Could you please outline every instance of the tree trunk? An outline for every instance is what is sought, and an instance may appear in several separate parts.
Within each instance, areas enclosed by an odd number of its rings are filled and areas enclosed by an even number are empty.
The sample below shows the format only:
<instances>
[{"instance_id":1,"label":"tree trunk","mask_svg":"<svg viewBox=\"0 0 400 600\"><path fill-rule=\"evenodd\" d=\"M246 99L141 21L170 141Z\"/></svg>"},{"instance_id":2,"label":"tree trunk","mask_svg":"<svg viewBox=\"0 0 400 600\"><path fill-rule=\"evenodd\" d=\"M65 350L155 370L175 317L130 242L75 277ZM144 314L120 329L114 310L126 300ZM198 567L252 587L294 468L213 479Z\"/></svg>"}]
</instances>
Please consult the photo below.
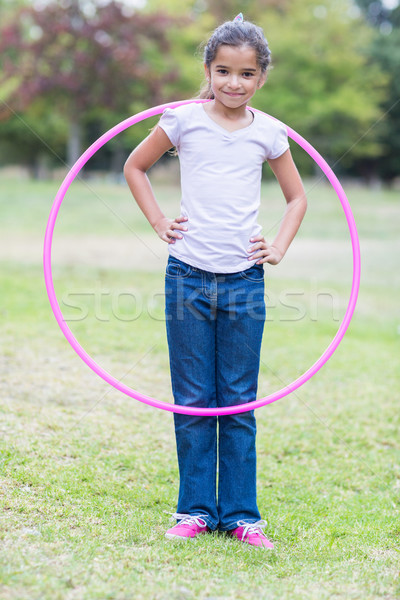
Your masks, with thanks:
<instances>
[{"instance_id":1,"label":"tree trunk","mask_svg":"<svg viewBox=\"0 0 400 600\"><path fill-rule=\"evenodd\" d=\"M78 120L71 118L69 122L69 132L67 146L67 163L70 169L73 166L80 156L82 152L82 127Z\"/></svg>"},{"instance_id":2,"label":"tree trunk","mask_svg":"<svg viewBox=\"0 0 400 600\"><path fill-rule=\"evenodd\" d=\"M37 155L32 164L30 168L31 177L36 180L41 180L43 181L49 179L51 172L50 167L49 158L48 154L42 152Z\"/></svg>"},{"instance_id":3,"label":"tree trunk","mask_svg":"<svg viewBox=\"0 0 400 600\"><path fill-rule=\"evenodd\" d=\"M111 162L111 171L118 180L122 176L123 166L125 161L127 157L125 148L120 137L114 140L112 155Z\"/></svg>"}]
</instances>

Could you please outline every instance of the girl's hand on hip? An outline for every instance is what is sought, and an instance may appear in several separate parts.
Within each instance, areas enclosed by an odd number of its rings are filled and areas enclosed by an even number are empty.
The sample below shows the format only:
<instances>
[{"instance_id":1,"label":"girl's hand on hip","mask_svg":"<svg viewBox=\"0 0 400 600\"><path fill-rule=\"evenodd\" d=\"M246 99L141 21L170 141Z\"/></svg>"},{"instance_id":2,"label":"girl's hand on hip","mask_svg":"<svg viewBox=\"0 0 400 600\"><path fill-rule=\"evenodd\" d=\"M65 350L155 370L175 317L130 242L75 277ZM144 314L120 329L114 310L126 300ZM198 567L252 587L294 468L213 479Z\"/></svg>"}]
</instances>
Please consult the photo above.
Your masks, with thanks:
<instances>
[{"instance_id":1,"label":"girl's hand on hip","mask_svg":"<svg viewBox=\"0 0 400 600\"><path fill-rule=\"evenodd\" d=\"M159 237L164 241L168 243L175 243L176 239L182 239L183 236L178 231L188 231L185 222L189 219L185 216L179 216L173 220L166 217L157 222L154 228Z\"/></svg>"},{"instance_id":2,"label":"girl's hand on hip","mask_svg":"<svg viewBox=\"0 0 400 600\"><path fill-rule=\"evenodd\" d=\"M267 243L264 237L261 234L250 239L250 243L258 242L248 248L249 253L254 253L253 255L248 257L248 260L252 260L259 259L256 264L271 263L269 264L276 265L281 261L283 257L283 253L276 247Z\"/></svg>"}]
</instances>

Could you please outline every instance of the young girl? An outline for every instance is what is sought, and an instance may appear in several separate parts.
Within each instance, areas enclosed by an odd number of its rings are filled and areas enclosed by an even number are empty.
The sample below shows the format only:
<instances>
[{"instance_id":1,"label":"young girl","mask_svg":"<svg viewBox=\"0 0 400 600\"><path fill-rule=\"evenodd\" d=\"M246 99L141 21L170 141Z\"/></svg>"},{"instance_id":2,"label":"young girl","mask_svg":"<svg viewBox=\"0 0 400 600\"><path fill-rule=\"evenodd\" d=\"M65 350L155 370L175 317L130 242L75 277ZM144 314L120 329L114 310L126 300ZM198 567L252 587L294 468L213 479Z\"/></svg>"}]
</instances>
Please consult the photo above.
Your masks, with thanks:
<instances>
[{"instance_id":1,"label":"young girl","mask_svg":"<svg viewBox=\"0 0 400 600\"><path fill-rule=\"evenodd\" d=\"M271 54L261 28L243 20L241 13L234 21L225 23L216 29L205 48L204 63L208 87L203 97L211 102L190 104L165 110L156 128L130 155L124 169L125 177L140 208L161 239L169 244L169 256L165 274L166 320L172 387L175 404L196 407L221 407L246 403L256 400L261 345L265 316L264 291L264 263L279 264L300 226L306 209L306 198L300 177L290 154L286 129L281 123L248 108L250 100L266 81ZM166 532L166 537L185 540L216 529L228 532L243 542L259 548L274 548L263 532L266 522L261 519L256 498L256 426L254 410L239 414L208 418L174 413L180 484L175 526ZM146 172L170 147L176 147L180 159L182 196L180 216L174 219L165 216L156 201ZM257 222L260 199L262 164L266 159L277 177L287 204L278 234L271 244L266 241Z\"/></svg>"}]
</instances>

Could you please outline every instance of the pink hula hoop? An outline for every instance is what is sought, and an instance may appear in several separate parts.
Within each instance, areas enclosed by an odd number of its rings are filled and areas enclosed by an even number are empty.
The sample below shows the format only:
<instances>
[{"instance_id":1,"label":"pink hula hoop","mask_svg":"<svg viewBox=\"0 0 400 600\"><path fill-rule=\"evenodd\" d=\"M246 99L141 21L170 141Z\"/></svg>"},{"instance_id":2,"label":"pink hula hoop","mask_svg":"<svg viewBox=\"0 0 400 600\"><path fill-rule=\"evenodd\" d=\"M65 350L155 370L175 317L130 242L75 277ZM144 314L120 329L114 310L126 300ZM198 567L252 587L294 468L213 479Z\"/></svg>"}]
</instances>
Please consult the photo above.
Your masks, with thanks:
<instances>
[{"instance_id":1,"label":"pink hula hoop","mask_svg":"<svg viewBox=\"0 0 400 600\"><path fill-rule=\"evenodd\" d=\"M134 124L161 113L167 108L173 108L194 102L204 102L204 100L188 100L167 103L141 112L128 118L115 126L104 134L86 150L73 166L62 183L55 198L50 214L46 229L44 245L44 277L51 308L64 335L74 350L89 367L108 383L126 395L150 406L176 413L205 416L233 414L250 411L276 401L295 391L317 373L333 354L341 341L349 325L355 309L360 283L360 249L356 226L348 200L340 183L330 167L318 152L301 136L287 126L288 136L303 148L323 171L337 194L345 213L351 237L353 257L353 274L351 294L345 315L334 338L321 356L305 373L288 385L270 395L246 404L216 408L185 407L160 401L140 393L127 386L108 373L93 360L78 342L65 322L57 300L54 288L51 265L51 251L54 228L60 206L72 182L89 159L104 145L111 139Z\"/></svg>"}]
</instances>

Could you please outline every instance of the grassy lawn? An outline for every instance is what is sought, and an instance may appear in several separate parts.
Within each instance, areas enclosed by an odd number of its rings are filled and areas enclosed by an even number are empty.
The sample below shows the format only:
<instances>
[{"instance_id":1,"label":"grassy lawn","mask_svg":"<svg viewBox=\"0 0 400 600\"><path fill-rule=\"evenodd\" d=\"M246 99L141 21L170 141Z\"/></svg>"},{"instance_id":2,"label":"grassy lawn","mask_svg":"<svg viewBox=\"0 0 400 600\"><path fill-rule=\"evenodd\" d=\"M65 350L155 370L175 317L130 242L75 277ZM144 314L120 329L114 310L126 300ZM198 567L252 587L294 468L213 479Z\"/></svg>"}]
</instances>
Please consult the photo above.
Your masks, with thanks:
<instances>
[{"instance_id":1,"label":"grassy lawn","mask_svg":"<svg viewBox=\"0 0 400 600\"><path fill-rule=\"evenodd\" d=\"M163 536L176 506L178 483L172 413L156 410L120 394L91 372L65 341L50 310L44 286L41 263L42 239L57 184L1 179L0 184L0 248L2 305L0 376L0 470L0 600L254 599L394 599L400 597L400 484L399 399L400 393L399 236L400 206L397 192L345 186L358 225L362 252L362 286L355 316L339 350L318 374L294 394L257 411L259 508L268 525L265 532L275 543L275 551L259 552L217 532L183 545L168 542ZM74 183L61 210L55 233L53 256L55 288L66 321L81 344L106 370L135 389L166 402L172 402L163 314L163 285L167 248L152 232L124 186L98 182ZM309 368L329 344L343 317L351 286L351 246L344 216L334 192L321 181L306 181L310 208L300 233L281 266L266 268L268 312L258 393L262 397L284 386ZM268 238L278 227L283 203L275 183L264 184L260 221ZM166 213L176 217L179 204L179 188L158 182L155 191Z\"/></svg>"}]
</instances>

